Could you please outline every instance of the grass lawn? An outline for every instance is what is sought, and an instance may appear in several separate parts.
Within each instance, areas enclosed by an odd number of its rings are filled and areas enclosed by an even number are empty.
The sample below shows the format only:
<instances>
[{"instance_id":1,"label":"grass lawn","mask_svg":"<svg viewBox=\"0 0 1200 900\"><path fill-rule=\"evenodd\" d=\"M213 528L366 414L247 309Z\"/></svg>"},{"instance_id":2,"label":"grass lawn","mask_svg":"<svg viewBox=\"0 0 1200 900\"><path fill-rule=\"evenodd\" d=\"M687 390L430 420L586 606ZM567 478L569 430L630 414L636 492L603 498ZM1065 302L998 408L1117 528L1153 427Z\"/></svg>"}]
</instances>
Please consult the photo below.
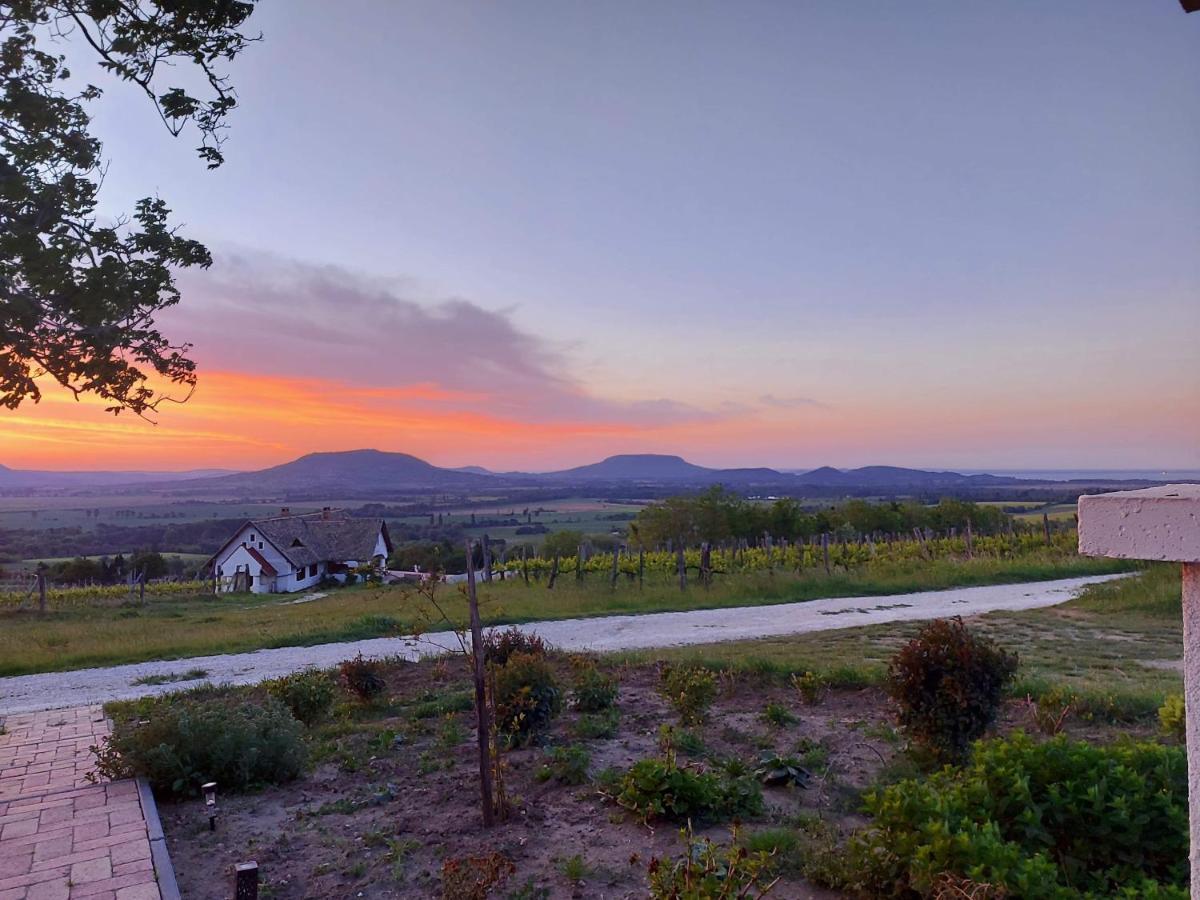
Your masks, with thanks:
<instances>
[{"instance_id":1,"label":"grass lawn","mask_svg":"<svg viewBox=\"0 0 1200 900\"><path fill-rule=\"evenodd\" d=\"M180 596L148 600L145 605L99 605L53 610L43 617L32 611L0 611L0 675L9 675L352 640L406 633L430 617L427 603L409 588L367 586L334 590L321 598L299 603L297 595ZM593 576L581 583L567 576L550 592L543 584L512 581L481 586L484 620L494 624L622 613L637 613L793 602L825 597L891 594L974 585L1030 581L1120 571L1129 565L1116 561L1037 553L1015 560L982 559L872 564L856 572L827 575L810 570L799 576L780 572L730 576L706 590L694 585L684 594L671 579L647 579L644 587L625 581L610 589L606 579ZM455 589L446 587L441 593L452 616L465 618L465 601ZM825 646L831 639L821 636L812 646Z\"/></svg>"},{"instance_id":2,"label":"grass lawn","mask_svg":"<svg viewBox=\"0 0 1200 900\"><path fill-rule=\"evenodd\" d=\"M1134 578L1088 587L1078 598L1056 607L1011 613L990 613L971 619L971 626L1020 656L1020 668L1014 694L1036 698L1074 693L1078 711L1116 719L1141 718L1155 713L1167 693L1181 691L1182 629L1179 566L1157 563ZM897 623L783 638L714 644L618 655L636 662L655 657L715 668L730 668L779 674L808 671L824 674L834 684L878 683L892 654L918 631L920 623Z\"/></svg>"}]
</instances>

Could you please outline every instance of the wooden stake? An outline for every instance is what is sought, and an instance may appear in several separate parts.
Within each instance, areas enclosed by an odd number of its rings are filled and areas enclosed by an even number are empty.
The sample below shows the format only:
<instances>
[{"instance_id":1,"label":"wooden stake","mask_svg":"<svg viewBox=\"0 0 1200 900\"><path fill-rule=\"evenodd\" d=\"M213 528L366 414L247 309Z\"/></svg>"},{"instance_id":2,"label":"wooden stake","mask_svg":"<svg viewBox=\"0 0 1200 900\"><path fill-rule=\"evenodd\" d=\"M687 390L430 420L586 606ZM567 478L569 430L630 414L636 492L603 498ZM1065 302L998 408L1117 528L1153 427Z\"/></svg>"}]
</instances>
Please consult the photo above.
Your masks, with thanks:
<instances>
[{"instance_id":1,"label":"wooden stake","mask_svg":"<svg viewBox=\"0 0 1200 900\"><path fill-rule=\"evenodd\" d=\"M682 539L680 539L676 549L677 572L681 591L686 591L687 586L686 563L684 548Z\"/></svg>"},{"instance_id":2,"label":"wooden stake","mask_svg":"<svg viewBox=\"0 0 1200 900\"><path fill-rule=\"evenodd\" d=\"M559 554L556 553L553 559L551 569L548 578L547 589L553 589L559 572L560 559Z\"/></svg>"},{"instance_id":3,"label":"wooden stake","mask_svg":"<svg viewBox=\"0 0 1200 900\"><path fill-rule=\"evenodd\" d=\"M821 543L824 567L827 575L831 574L830 558L829 551L829 536L827 532L823 532L821 535Z\"/></svg>"},{"instance_id":4,"label":"wooden stake","mask_svg":"<svg viewBox=\"0 0 1200 900\"><path fill-rule=\"evenodd\" d=\"M490 721L486 692L484 648L473 565L469 565L467 573L470 626L472 645L472 655L479 761L481 808L484 827L490 827L494 824L493 796L489 747ZM472 541L467 540L468 560L473 556Z\"/></svg>"},{"instance_id":5,"label":"wooden stake","mask_svg":"<svg viewBox=\"0 0 1200 900\"><path fill-rule=\"evenodd\" d=\"M968 559L973 559L973 534L971 521L968 517L965 524L965 532L966 546Z\"/></svg>"},{"instance_id":6,"label":"wooden stake","mask_svg":"<svg viewBox=\"0 0 1200 900\"><path fill-rule=\"evenodd\" d=\"M610 582L610 587L615 589L619 573L619 565L620 547L614 549L612 563Z\"/></svg>"},{"instance_id":7,"label":"wooden stake","mask_svg":"<svg viewBox=\"0 0 1200 900\"><path fill-rule=\"evenodd\" d=\"M482 537L483 577L484 582L492 582L492 560L490 548L490 543L488 535L485 532Z\"/></svg>"}]
</instances>

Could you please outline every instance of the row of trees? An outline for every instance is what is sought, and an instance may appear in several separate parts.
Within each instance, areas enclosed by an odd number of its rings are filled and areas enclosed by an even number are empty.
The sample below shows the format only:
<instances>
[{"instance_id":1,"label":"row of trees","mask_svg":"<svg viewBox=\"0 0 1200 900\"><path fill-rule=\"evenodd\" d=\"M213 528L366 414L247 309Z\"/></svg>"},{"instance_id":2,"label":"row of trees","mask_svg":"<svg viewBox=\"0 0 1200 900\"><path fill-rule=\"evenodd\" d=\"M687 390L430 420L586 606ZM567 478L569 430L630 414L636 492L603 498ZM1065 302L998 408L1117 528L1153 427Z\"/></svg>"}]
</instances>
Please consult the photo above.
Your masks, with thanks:
<instances>
[{"instance_id":1,"label":"row of trees","mask_svg":"<svg viewBox=\"0 0 1200 900\"><path fill-rule=\"evenodd\" d=\"M95 559L80 557L50 565L46 574L50 581L61 584L117 584L125 582L131 574L141 574L147 581L171 575L176 576L185 574L186 564L180 557L165 557L159 553L151 551L138 551L127 557L121 554Z\"/></svg>"},{"instance_id":2,"label":"row of trees","mask_svg":"<svg viewBox=\"0 0 1200 900\"><path fill-rule=\"evenodd\" d=\"M954 528L963 529L968 521L977 534L993 534L1012 528L1012 518L998 508L956 499L944 499L934 505L924 505L914 501L874 503L863 500L852 500L815 511L808 511L796 500L789 498L778 499L768 504L747 500L718 486L699 494L673 497L644 508L629 526L630 543L649 548L683 540L690 545L704 542L717 543L732 539L758 540L764 534L793 541L825 533L836 534L907 533L916 528L929 528L940 533Z\"/></svg>"}]
</instances>

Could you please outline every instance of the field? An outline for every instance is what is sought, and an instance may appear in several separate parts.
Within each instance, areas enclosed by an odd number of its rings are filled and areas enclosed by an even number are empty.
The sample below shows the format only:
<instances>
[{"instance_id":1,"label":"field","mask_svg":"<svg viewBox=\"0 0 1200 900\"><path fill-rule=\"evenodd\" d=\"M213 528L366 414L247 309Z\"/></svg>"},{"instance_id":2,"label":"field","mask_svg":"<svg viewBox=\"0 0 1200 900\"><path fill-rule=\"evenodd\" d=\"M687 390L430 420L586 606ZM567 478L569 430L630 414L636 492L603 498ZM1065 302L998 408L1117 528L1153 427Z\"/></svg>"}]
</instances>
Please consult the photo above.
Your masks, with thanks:
<instances>
[{"instance_id":1,"label":"field","mask_svg":"<svg viewBox=\"0 0 1200 900\"><path fill-rule=\"evenodd\" d=\"M762 808L743 811L737 831L719 819L696 823L696 836L772 853L766 861L769 878L780 878L772 897L850 898L825 884L839 876L840 842L869 821L860 810L865 790L922 772L891 717L878 681L886 659L914 630L904 626L829 632L815 636L603 657L598 665L621 685L614 712L591 716L567 706L537 742L504 752L503 774L513 815L493 830L480 827L477 806L469 687L460 661L388 664L384 699L364 706L342 699L331 722L313 727L309 739L313 768L296 782L222 800L218 833L209 833L202 803L194 799L159 803L184 896L215 900L226 892L226 874L235 862L256 858L270 896L283 899L322 896L425 897L442 895L456 867L487 858L498 864L498 897L645 897L652 857L667 866L689 853L676 822L654 822L650 828L617 799L620 774L637 761L676 755L689 770L751 774L761 754L792 754L809 774L800 787L764 786ZM1050 610L978 617L968 623L1021 654L1018 680L1002 710L997 732L1054 730L1095 743L1158 739L1154 711L1166 691L1179 689L1180 619L1177 570L1156 565L1135 578L1091 588L1074 601ZM684 726L659 690L658 660L710 667L718 673L718 695L706 721ZM790 685L789 674L822 672L829 687L806 698ZM553 667L564 690L577 679L579 660L557 659ZM117 716L151 715L147 707L116 704Z\"/></svg>"},{"instance_id":2,"label":"field","mask_svg":"<svg viewBox=\"0 0 1200 900\"><path fill-rule=\"evenodd\" d=\"M173 595L150 598L144 605L131 601L118 589L112 597L55 601L47 615L16 608L16 596L0 614L0 676L121 663L246 651L267 647L298 646L408 633L431 617L428 605L414 590L400 586L365 585L332 590L300 604L290 595ZM793 602L823 597L891 594L982 584L1022 582L1126 570L1128 565L1117 561L1086 559L1055 549L1033 548L1015 558L881 560L827 575L820 569L761 571L716 577L708 589L696 584L683 593L671 576L650 572L642 585L623 578L614 589L604 577L562 578L552 591L536 580L527 586L520 578L481 586L484 618L491 623ZM462 621L465 604L459 591L443 590L451 614Z\"/></svg>"}]
</instances>

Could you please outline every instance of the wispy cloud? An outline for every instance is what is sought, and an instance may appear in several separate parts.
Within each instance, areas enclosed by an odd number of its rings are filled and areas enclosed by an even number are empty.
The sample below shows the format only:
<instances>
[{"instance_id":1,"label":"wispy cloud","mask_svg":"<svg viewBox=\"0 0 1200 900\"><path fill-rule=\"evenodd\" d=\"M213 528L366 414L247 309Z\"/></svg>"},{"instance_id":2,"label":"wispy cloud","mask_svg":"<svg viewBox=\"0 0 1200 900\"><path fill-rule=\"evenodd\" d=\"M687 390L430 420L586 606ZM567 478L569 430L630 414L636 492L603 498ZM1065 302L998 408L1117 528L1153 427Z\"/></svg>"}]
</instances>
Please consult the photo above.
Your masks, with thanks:
<instances>
[{"instance_id":1,"label":"wispy cloud","mask_svg":"<svg viewBox=\"0 0 1200 900\"><path fill-rule=\"evenodd\" d=\"M759 400L760 404L768 408L781 409L792 409L805 407L828 408L828 404L812 398L801 396L790 396L780 397L769 393L760 395Z\"/></svg>"},{"instance_id":2,"label":"wispy cloud","mask_svg":"<svg viewBox=\"0 0 1200 900\"><path fill-rule=\"evenodd\" d=\"M173 338L191 341L202 368L275 376L316 378L358 386L386 396L396 391L409 404L427 404L432 408L466 410L536 422L573 421L653 425L706 420L724 415L658 396L629 401L606 399L591 392L572 375L566 349L518 327L507 312L487 309L465 298L448 298L430 302L412 297L409 283L369 277L337 267L313 265L243 252L225 253L214 271L186 276L184 301L163 318Z\"/></svg>"}]
</instances>

